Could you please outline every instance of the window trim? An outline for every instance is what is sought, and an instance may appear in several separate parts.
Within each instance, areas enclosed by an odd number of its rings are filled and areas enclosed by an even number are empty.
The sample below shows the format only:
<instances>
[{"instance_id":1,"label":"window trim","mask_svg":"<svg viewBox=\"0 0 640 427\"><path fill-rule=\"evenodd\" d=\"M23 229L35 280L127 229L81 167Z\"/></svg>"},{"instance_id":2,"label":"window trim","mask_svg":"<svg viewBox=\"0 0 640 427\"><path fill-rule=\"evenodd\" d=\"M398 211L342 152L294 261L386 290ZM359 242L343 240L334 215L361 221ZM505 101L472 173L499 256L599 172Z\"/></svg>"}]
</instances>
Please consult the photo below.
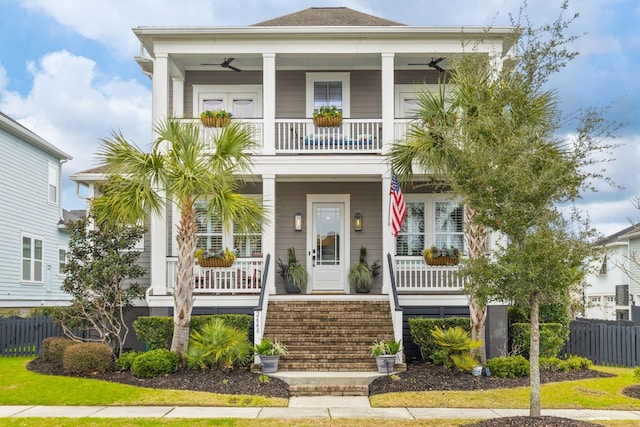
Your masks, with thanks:
<instances>
[{"instance_id":1,"label":"window trim","mask_svg":"<svg viewBox=\"0 0 640 427\"><path fill-rule=\"evenodd\" d=\"M45 254L45 242L43 237L26 232L22 232L20 236L20 246L19 244L20 252L20 282L24 284L37 285L42 285L45 281L45 268L44 264ZM38 281L34 280L36 271L35 264L36 259L34 257L35 245L35 241L41 241L42 257L40 260L40 275L41 279ZM31 251L30 258L24 258L24 239L27 238L31 240ZM26 280L24 277L24 262L28 259L29 261L30 275L30 279Z\"/></svg>"},{"instance_id":2,"label":"window trim","mask_svg":"<svg viewBox=\"0 0 640 427\"><path fill-rule=\"evenodd\" d=\"M202 104L208 98L222 98L225 109L233 113L231 106L233 96L234 97L251 98L255 100L255 118L263 117L262 94L263 89L261 85L193 85L193 117L198 118L203 111Z\"/></svg>"},{"instance_id":3,"label":"window trim","mask_svg":"<svg viewBox=\"0 0 640 427\"><path fill-rule=\"evenodd\" d=\"M314 83L322 81L338 81L342 82L342 104L343 102L342 112L343 118L350 118L350 72L306 72L306 118L312 118L314 111Z\"/></svg>"},{"instance_id":4,"label":"window trim","mask_svg":"<svg viewBox=\"0 0 640 427\"><path fill-rule=\"evenodd\" d=\"M405 202L408 203L414 202L424 203L425 207L425 228L424 226L425 234L424 244L426 248L430 247L435 244L436 238L436 214L435 207L437 202L461 203L463 201L460 198L450 197L440 194L408 193L404 193ZM463 208L462 212L463 216L463 229L462 233L463 241L463 254L466 254L467 248L467 242L464 233L464 215L465 213ZM394 238L394 252L397 249L396 238ZM418 255L396 255L399 256L418 257Z\"/></svg>"},{"instance_id":5,"label":"window trim","mask_svg":"<svg viewBox=\"0 0 640 427\"><path fill-rule=\"evenodd\" d=\"M60 169L59 164L48 161L48 169L47 192L47 199L49 204L57 206L59 202L60 196ZM51 200L51 195L50 188L52 185L52 181L55 181L55 200ZM51 176L53 172L55 176Z\"/></svg>"},{"instance_id":6,"label":"window trim","mask_svg":"<svg viewBox=\"0 0 640 427\"><path fill-rule=\"evenodd\" d=\"M57 249L57 257L58 261L57 264L58 268L57 269L57 273L60 277L65 275L65 271L61 269L61 265L60 254L63 250L65 254L65 258L64 263L66 263L68 254L68 249L67 247L62 245L58 245Z\"/></svg>"}]
</instances>

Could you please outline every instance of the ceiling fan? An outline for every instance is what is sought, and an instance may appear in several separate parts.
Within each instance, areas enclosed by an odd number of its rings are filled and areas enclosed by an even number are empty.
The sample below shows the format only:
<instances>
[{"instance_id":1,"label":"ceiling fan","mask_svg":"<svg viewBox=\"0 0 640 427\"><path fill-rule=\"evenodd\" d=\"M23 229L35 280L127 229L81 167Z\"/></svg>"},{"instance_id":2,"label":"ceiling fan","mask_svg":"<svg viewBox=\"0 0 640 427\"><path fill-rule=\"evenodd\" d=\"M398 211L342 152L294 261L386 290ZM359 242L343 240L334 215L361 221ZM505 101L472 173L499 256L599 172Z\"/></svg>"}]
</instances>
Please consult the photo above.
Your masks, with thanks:
<instances>
[{"instance_id":1,"label":"ceiling fan","mask_svg":"<svg viewBox=\"0 0 640 427\"><path fill-rule=\"evenodd\" d=\"M235 58L225 58L223 62L221 63L214 63L216 64L210 63L204 63L200 65L217 65L222 67L223 68L227 68L238 72L242 71L242 70L232 65L230 65L233 60L234 62Z\"/></svg>"},{"instance_id":2,"label":"ceiling fan","mask_svg":"<svg viewBox=\"0 0 640 427\"><path fill-rule=\"evenodd\" d=\"M445 59L444 57L440 57L436 59L432 58L432 59L429 63L423 64L425 63L410 63L407 65L426 65L429 67L433 68L439 72L444 72L445 70L441 67L438 64Z\"/></svg>"}]
</instances>

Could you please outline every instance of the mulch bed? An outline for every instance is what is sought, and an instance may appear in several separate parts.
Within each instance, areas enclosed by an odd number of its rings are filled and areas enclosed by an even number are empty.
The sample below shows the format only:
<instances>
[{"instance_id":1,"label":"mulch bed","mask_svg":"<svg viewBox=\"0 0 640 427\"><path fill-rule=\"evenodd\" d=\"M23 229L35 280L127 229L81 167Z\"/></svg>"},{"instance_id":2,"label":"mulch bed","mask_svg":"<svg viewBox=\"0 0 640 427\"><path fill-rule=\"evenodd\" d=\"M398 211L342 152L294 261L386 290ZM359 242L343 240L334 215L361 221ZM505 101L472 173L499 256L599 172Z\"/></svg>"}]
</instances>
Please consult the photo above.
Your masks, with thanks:
<instances>
[{"instance_id":1,"label":"mulch bed","mask_svg":"<svg viewBox=\"0 0 640 427\"><path fill-rule=\"evenodd\" d=\"M268 382L261 382L258 375L246 369L212 371L185 370L166 376L148 379L135 378L130 372L112 372L82 376L86 378L92 378L150 388L203 391L237 395L255 395L289 398L289 386L279 379L269 378ZM399 373L397 379L387 376L376 379L369 386L370 395L392 392L446 390L480 390L529 386L529 377L508 379L495 377L474 377L467 373L456 373L442 367L420 362L408 364L406 372ZM568 427L591 427L599 424L557 417L545 416L540 418L520 417L508 417L489 419L466 425L470 427L518 427L522 426L541 427L549 426ZM541 383L576 380L589 378L608 377L613 375L587 369L564 372L541 371ZM39 358L30 362L27 367L32 371L52 375L64 375L61 369ZM624 395L640 399L640 385L625 388Z\"/></svg>"}]
</instances>

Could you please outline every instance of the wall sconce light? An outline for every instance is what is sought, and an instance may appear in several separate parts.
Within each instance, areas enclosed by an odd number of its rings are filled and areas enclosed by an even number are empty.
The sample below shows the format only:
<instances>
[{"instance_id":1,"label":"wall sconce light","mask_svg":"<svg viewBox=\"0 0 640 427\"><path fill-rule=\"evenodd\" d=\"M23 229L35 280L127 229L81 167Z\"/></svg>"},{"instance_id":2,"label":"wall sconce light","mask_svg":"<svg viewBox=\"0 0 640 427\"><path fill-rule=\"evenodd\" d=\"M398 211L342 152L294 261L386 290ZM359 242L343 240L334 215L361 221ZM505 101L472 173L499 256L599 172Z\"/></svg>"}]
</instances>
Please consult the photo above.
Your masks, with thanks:
<instances>
[{"instance_id":1,"label":"wall sconce light","mask_svg":"<svg viewBox=\"0 0 640 427\"><path fill-rule=\"evenodd\" d=\"M296 212L294 216L294 230L297 231L301 231L302 229L302 215L300 212Z\"/></svg>"},{"instance_id":2,"label":"wall sconce light","mask_svg":"<svg viewBox=\"0 0 640 427\"><path fill-rule=\"evenodd\" d=\"M357 212L356 212L354 216L354 230L357 231L361 231L362 229L362 217L361 213Z\"/></svg>"}]
</instances>

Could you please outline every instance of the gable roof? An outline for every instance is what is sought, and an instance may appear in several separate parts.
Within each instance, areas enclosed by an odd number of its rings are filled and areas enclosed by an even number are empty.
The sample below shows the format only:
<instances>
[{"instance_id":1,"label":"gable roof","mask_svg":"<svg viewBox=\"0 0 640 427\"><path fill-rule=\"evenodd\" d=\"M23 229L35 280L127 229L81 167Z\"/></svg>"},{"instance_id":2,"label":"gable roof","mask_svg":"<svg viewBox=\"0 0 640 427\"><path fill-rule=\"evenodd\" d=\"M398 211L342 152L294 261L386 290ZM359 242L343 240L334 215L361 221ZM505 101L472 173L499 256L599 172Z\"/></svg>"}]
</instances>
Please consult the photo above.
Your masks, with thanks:
<instances>
[{"instance_id":1,"label":"gable roof","mask_svg":"<svg viewBox=\"0 0 640 427\"><path fill-rule=\"evenodd\" d=\"M25 127L5 114L0 111L0 129L5 131L11 134L25 142L47 153L60 160L71 160L72 156L69 155L56 147L52 144Z\"/></svg>"},{"instance_id":2,"label":"gable roof","mask_svg":"<svg viewBox=\"0 0 640 427\"><path fill-rule=\"evenodd\" d=\"M598 241L595 244L599 246L604 246L615 243L626 243L625 239L629 237L627 235L636 231L637 231L640 224L634 224L621 230Z\"/></svg>"},{"instance_id":3,"label":"gable roof","mask_svg":"<svg viewBox=\"0 0 640 427\"><path fill-rule=\"evenodd\" d=\"M300 11L255 24L252 26L404 26L405 24L399 23L356 11L346 7L311 7Z\"/></svg>"}]
</instances>

